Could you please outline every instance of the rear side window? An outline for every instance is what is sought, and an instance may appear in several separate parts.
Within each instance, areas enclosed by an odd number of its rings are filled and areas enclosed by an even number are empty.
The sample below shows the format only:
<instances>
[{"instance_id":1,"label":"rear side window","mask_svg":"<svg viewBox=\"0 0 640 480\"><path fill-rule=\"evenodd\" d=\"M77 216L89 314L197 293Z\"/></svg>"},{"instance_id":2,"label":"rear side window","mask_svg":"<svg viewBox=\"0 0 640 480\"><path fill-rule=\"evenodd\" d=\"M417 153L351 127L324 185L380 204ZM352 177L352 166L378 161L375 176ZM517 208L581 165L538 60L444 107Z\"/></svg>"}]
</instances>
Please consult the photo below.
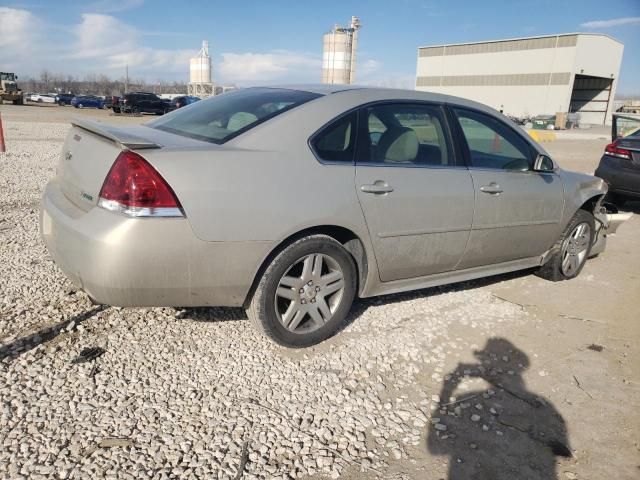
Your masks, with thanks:
<instances>
[{"instance_id":1,"label":"rear side window","mask_svg":"<svg viewBox=\"0 0 640 480\"><path fill-rule=\"evenodd\" d=\"M333 122L320 131L312 140L312 146L316 154L321 160L329 162L343 162L352 163L355 145L357 113L354 112Z\"/></svg>"},{"instance_id":2,"label":"rear side window","mask_svg":"<svg viewBox=\"0 0 640 480\"><path fill-rule=\"evenodd\" d=\"M225 142L236 136L277 115L321 96L315 93L287 89L267 88L251 88L238 90L197 102L191 107L187 109L180 109L146 124L150 127L188 137L220 144Z\"/></svg>"},{"instance_id":3,"label":"rear side window","mask_svg":"<svg viewBox=\"0 0 640 480\"><path fill-rule=\"evenodd\" d=\"M531 149L527 142L503 122L488 115L473 111L461 109L454 109L468 146L470 156L471 166L485 168L524 171L531 167Z\"/></svg>"},{"instance_id":4,"label":"rear side window","mask_svg":"<svg viewBox=\"0 0 640 480\"><path fill-rule=\"evenodd\" d=\"M454 166L445 131L444 115L440 107L433 105L400 103L377 105L363 109L363 118L357 158L358 163L379 163L391 166Z\"/></svg>"}]
</instances>

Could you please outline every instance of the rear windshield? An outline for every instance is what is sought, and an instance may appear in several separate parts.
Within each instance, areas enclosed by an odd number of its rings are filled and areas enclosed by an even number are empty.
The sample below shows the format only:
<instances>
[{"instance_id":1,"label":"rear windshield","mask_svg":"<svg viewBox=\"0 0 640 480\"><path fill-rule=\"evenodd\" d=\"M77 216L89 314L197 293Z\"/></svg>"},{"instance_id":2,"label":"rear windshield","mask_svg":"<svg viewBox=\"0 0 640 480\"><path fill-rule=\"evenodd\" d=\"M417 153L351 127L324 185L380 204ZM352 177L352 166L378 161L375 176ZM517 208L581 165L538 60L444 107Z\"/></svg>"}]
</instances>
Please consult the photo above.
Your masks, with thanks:
<instances>
[{"instance_id":1,"label":"rear windshield","mask_svg":"<svg viewBox=\"0 0 640 480\"><path fill-rule=\"evenodd\" d=\"M322 95L319 94L294 90L271 88L250 88L234 91L191 104L186 108L182 108L146 124L150 127L188 137L220 144L279 114L305 103Z\"/></svg>"}]
</instances>

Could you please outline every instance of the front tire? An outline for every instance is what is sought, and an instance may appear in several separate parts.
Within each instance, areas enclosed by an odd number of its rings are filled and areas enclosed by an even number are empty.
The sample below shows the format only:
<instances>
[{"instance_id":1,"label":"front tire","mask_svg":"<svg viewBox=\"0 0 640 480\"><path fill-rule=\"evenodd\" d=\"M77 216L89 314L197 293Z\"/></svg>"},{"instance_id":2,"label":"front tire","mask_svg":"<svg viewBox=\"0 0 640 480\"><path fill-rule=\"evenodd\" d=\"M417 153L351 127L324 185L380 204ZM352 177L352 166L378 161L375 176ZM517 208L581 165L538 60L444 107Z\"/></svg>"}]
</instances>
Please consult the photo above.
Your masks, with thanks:
<instances>
[{"instance_id":1,"label":"front tire","mask_svg":"<svg viewBox=\"0 0 640 480\"><path fill-rule=\"evenodd\" d=\"M262 276L247 309L247 314L258 330L279 344L287 347L298 348L314 345L330 337L337 331L350 309L356 293L357 271L353 258L337 240L325 235L310 235L294 241L281 250L269 264Z\"/></svg>"},{"instance_id":2,"label":"front tire","mask_svg":"<svg viewBox=\"0 0 640 480\"><path fill-rule=\"evenodd\" d=\"M595 233L595 221L593 215L585 210L579 209L568 224L560 238L553 247L554 252L549 260L535 273L539 276L554 282L576 278L580 273L590 255Z\"/></svg>"}]
</instances>

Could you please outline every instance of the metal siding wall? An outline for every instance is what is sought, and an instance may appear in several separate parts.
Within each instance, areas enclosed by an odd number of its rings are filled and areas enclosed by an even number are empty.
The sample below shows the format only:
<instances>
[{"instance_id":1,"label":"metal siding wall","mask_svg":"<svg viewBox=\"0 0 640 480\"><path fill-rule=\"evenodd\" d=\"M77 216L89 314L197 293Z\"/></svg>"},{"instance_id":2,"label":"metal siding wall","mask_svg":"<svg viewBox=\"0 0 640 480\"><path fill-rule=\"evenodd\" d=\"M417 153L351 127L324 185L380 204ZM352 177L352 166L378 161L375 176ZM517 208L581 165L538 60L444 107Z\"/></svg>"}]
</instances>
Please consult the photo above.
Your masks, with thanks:
<instances>
[{"instance_id":1,"label":"metal siding wall","mask_svg":"<svg viewBox=\"0 0 640 480\"><path fill-rule=\"evenodd\" d=\"M560 36L526 39L498 41L493 42L431 47L424 47L419 49L419 57L445 56L454 55L493 53L509 51L514 51L531 50L549 48L556 48L556 42L558 48L576 46L577 42L577 35L564 35Z\"/></svg>"},{"instance_id":2,"label":"metal siding wall","mask_svg":"<svg viewBox=\"0 0 640 480\"><path fill-rule=\"evenodd\" d=\"M489 75L440 76L423 76L417 77L416 86L500 86L555 85L564 85L568 84L571 76L571 72L557 72L554 73L503 74Z\"/></svg>"}]
</instances>

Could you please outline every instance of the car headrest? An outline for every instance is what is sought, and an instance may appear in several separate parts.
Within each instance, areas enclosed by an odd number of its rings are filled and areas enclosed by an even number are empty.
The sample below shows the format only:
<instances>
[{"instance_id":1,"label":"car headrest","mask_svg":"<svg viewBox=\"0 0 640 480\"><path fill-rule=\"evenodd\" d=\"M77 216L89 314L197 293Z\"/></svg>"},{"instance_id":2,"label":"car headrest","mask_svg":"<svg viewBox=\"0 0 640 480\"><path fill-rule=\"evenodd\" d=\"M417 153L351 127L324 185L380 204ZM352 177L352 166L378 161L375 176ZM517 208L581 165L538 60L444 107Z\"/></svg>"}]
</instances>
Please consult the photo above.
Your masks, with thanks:
<instances>
[{"instance_id":1,"label":"car headrest","mask_svg":"<svg viewBox=\"0 0 640 480\"><path fill-rule=\"evenodd\" d=\"M230 118L227 125L227 129L233 132L241 129L248 125L257 121L257 116L251 113L247 112L235 112Z\"/></svg>"},{"instance_id":2,"label":"car headrest","mask_svg":"<svg viewBox=\"0 0 640 480\"><path fill-rule=\"evenodd\" d=\"M378 161L382 162L399 163L410 163L415 162L419 149L419 142L415 131L406 127L392 127L384 132L379 141L377 151L379 152Z\"/></svg>"}]
</instances>

